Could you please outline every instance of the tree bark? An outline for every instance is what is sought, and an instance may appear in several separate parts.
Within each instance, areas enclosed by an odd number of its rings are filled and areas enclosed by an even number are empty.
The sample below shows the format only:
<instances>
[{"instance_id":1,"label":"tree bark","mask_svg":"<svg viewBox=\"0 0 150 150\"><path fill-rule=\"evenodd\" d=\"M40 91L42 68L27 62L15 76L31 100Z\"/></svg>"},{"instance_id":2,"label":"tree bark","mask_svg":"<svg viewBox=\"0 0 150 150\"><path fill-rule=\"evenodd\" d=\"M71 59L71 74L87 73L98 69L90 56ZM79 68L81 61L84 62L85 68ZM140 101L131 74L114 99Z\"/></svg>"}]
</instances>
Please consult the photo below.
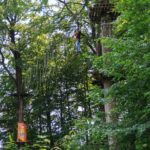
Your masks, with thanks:
<instances>
[{"instance_id":1,"label":"tree bark","mask_svg":"<svg viewBox=\"0 0 150 150\"><path fill-rule=\"evenodd\" d=\"M116 107L115 106L114 100L110 100L110 101L106 103L104 107L106 116L106 123L115 123L117 119L114 115L113 113L112 115L112 109ZM112 33L112 27L110 19L106 17L107 18L102 18L101 27L101 36L104 37L111 37ZM109 136L108 134L108 138L109 150L115 150L119 149L117 147L116 137L112 135L111 136L111 132ZM111 87L112 83L110 80L111 79L107 79L103 81L103 85L105 90L107 90ZM107 48L102 44L102 55L111 51L111 49ZM105 94L104 97L107 97L107 94Z\"/></svg>"}]
</instances>

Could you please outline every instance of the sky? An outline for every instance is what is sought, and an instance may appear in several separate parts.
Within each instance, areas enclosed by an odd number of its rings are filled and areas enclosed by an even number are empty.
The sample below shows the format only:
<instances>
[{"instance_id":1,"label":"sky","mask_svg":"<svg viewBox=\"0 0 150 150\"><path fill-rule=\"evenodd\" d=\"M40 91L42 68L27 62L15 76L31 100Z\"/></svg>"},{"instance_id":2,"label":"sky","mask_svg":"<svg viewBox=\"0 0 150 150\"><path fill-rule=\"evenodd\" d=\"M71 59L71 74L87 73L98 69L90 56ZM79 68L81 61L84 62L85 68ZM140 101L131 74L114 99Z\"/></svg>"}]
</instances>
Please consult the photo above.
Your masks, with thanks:
<instances>
[{"instance_id":1,"label":"sky","mask_svg":"<svg viewBox=\"0 0 150 150\"><path fill-rule=\"evenodd\" d=\"M0 150L3 146L2 145L2 141L0 141Z\"/></svg>"},{"instance_id":2,"label":"sky","mask_svg":"<svg viewBox=\"0 0 150 150\"><path fill-rule=\"evenodd\" d=\"M56 0L48 0L48 3L53 4L54 4L58 1Z\"/></svg>"}]
</instances>

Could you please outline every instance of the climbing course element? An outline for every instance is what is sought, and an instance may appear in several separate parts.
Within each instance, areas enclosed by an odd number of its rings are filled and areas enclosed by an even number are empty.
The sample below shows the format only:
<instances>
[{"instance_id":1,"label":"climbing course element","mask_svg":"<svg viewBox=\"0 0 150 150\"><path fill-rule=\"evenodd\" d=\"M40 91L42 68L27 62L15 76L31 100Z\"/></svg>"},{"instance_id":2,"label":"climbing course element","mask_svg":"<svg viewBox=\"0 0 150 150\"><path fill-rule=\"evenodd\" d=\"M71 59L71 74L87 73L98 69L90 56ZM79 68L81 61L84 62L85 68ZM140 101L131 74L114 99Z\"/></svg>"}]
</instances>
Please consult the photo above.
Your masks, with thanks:
<instances>
[{"instance_id":1,"label":"climbing course element","mask_svg":"<svg viewBox=\"0 0 150 150\"><path fill-rule=\"evenodd\" d=\"M111 20L115 20L116 16L118 15L117 13L112 11L112 10L114 6L114 5L109 3L108 0L102 0L102 1L93 5L93 7L90 7L89 10L89 17L91 21L95 23L99 23L100 22L102 17L107 16L109 15L111 18Z\"/></svg>"},{"instance_id":2,"label":"climbing course element","mask_svg":"<svg viewBox=\"0 0 150 150\"><path fill-rule=\"evenodd\" d=\"M21 122L18 123L18 128L17 141L19 143L23 143L27 142L27 127L25 123Z\"/></svg>"}]
</instances>

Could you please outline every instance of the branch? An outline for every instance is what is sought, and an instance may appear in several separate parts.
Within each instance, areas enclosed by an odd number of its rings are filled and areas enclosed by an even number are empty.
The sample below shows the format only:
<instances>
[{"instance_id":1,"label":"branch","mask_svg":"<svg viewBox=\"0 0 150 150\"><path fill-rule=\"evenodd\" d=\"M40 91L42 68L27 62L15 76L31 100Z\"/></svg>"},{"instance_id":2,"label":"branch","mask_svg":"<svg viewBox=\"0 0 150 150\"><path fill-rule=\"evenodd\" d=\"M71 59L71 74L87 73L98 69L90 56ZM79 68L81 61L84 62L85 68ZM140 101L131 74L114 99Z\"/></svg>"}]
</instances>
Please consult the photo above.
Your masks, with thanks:
<instances>
[{"instance_id":1,"label":"branch","mask_svg":"<svg viewBox=\"0 0 150 150\"><path fill-rule=\"evenodd\" d=\"M87 46L91 49L94 54L96 54L96 51L95 50L88 40L86 40L86 42ZM82 33L81 34L81 35L86 37L86 35Z\"/></svg>"},{"instance_id":2,"label":"branch","mask_svg":"<svg viewBox=\"0 0 150 150\"><path fill-rule=\"evenodd\" d=\"M75 16L75 15L68 6L66 2L65 1L65 0L64 1L60 0L57 0L62 3L63 3L69 12L74 16Z\"/></svg>"},{"instance_id":3,"label":"branch","mask_svg":"<svg viewBox=\"0 0 150 150\"><path fill-rule=\"evenodd\" d=\"M87 41L87 46L90 47L90 48L95 55L96 53L96 52L92 45L88 42Z\"/></svg>"},{"instance_id":4,"label":"branch","mask_svg":"<svg viewBox=\"0 0 150 150\"><path fill-rule=\"evenodd\" d=\"M1 49L3 48L0 48L0 53L2 60L1 59L0 63L3 67L6 72L7 72L9 76L12 80L13 81L16 83L16 81L14 77L13 76L13 75L8 69L5 64L5 58L3 54Z\"/></svg>"},{"instance_id":5,"label":"branch","mask_svg":"<svg viewBox=\"0 0 150 150\"><path fill-rule=\"evenodd\" d=\"M68 6L68 3L72 3L70 2L66 3L65 0L57 0L60 2L64 4L67 9L73 16L73 18L76 18L76 16L81 14L81 13L84 9L88 2L88 0L85 0L85 3L84 4L76 2L73 2L73 4L83 5L82 6L82 7L80 11L78 12L80 13L74 14L72 10L71 12L71 10Z\"/></svg>"},{"instance_id":6,"label":"branch","mask_svg":"<svg viewBox=\"0 0 150 150\"><path fill-rule=\"evenodd\" d=\"M83 6L80 11L79 13L80 15L83 10L84 10L85 6L89 3L87 2L89 1L85 0L85 3L81 5L83 5Z\"/></svg>"}]
</instances>

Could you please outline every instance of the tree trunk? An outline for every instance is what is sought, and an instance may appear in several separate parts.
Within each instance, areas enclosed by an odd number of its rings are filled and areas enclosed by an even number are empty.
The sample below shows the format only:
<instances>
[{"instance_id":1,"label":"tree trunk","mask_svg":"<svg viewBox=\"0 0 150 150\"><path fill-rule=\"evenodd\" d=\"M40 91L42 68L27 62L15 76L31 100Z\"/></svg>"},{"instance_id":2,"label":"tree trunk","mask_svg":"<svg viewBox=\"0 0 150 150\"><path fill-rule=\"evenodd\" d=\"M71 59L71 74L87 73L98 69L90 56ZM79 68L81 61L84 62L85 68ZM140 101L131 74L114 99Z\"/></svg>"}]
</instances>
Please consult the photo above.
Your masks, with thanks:
<instances>
[{"instance_id":1,"label":"tree trunk","mask_svg":"<svg viewBox=\"0 0 150 150\"><path fill-rule=\"evenodd\" d=\"M19 104L19 122L23 122L23 92L24 94L23 90L22 77L21 59L21 55L19 51L14 48L13 50L11 47L11 50L13 54L15 59L15 63L16 77L16 94L18 98ZM16 46L15 45L15 32L14 28L15 24L13 20L10 24L11 28L9 32L10 37L12 45Z\"/></svg>"},{"instance_id":2,"label":"tree trunk","mask_svg":"<svg viewBox=\"0 0 150 150\"><path fill-rule=\"evenodd\" d=\"M106 123L115 123L117 119L112 113L112 110L115 106L115 104L113 100L111 100L107 103L106 103L104 107L106 116ZM106 17L107 18L102 18L101 27L101 31L102 37L111 37L112 33L112 26L110 20ZM119 149L117 147L116 140L115 136L111 135L111 132L110 135L108 137L109 150L115 150ZM110 79L107 79L103 81L103 85L105 90L107 90L111 87L112 83L111 83ZM102 55L104 55L106 53L111 51L111 49L107 48L102 44ZM107 93L103 96L106 97L107 97ZM107 63L106 61L105 63Z\"/></svg>"},{"instance_id":3,"label":"tree trunk","mask_svg":"<svg viewBox=\"0 0 150 150\"><path fill-rule=\"evenodd\" d=\"M19 120L18 118L19 122L23 122L24 121L23 108L23 96L24 92L23 92L22 77L22 70L19 63L21 59L20 56L19 52L18 55L17 53L15 58L16 62L16 80L17 84L16 82L17 88L17 93L19 104Z\"/></svg>"},{"instance_id":4,"label":"tree trunk","mask_svg":"<svg viewBox=\"0 0 150 150\"><path fill-rule=\"evenodd\" d=\"M48 110L47 115L47 127L50 141L50 147L51 149L54 145L54 141L52 133L51 122L50 110L49 112Z\"/></svg>"},{"instance_id":5,"label":"tree trunk","mask_svg":"<svg viewBox=\"0 0 150 150\"><path fill-rule=\"evenodd\" d=\"M42 135L42 118L41 111L40 109L39 118L39 135Z\"/></svg>"},{"instance_id":6,"label":"tree trunk","mask_svg":"<svg viewBox=\"0 0 150 150\"><path fill-rule=\"evenodd\" d=\"M99 56L103 55L102 54L102 49L100 41L98 40L96 43L96 54ZM97 38L100 38L100 31L101 33L100 28L100 23L98 23L96 27L97 29Z\"/></svg>"},{"instance_id":7,"label":"tree trunk","mask_svg":"<svg viewBox=\"0 0 150 150\"><path fill-rule=\"evenodd\" d=\"M22 80L22 72L21 63L22 65L21 55L18 49L17 51L15 48L11 48L10 49L13 54L15 60L15 64L16 78L15 85L16 83L16 93L18 101L19 110L18 113L19 111L18 118L18 122L22 122L24 121L23 104L23 100L24 92ZM15 47L16 43L15 42L15 31L14 29L16 21L12 18L11 17L10 27L9 34L11 42L11 44ZM24 144L18 143L18 146L20 150L22 149L23 145Z\"/></svg>"},{"instance_id":8,"label":"tree trunk","mask_svg":"<svg viewBox=\"0 0 150 150\"><path fill-rule=\"evenodd\" d=\"M63 110L64 110L63 106L63 102L64 96L61 89L60 90L60 99L59 97L60 101L60 118L61 132L63 136L64 134L64 123Z\"/></svg>"}]
</instances>

